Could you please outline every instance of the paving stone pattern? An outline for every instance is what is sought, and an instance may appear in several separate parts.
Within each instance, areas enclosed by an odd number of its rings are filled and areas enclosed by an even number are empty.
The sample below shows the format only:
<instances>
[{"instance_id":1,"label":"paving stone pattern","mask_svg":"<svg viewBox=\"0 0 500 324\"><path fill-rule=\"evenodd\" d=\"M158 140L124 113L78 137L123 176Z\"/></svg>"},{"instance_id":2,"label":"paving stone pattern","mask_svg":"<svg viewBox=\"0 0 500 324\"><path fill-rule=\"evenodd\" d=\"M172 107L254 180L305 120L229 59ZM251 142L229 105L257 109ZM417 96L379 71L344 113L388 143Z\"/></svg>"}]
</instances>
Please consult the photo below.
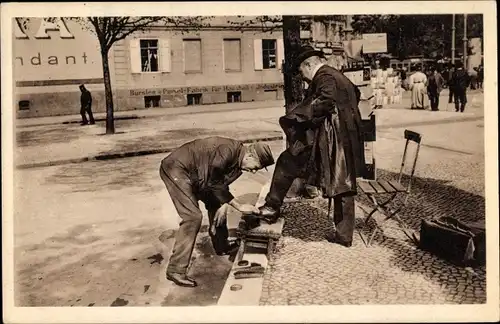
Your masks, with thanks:
<instances>
[{"instance_id":1,"label":"paving stone pattern","mask_svg":"<svg viewBox=\"0 0 500 324\"><path fill-rule=\"evenodd\" d=\"M278 250L266 272L260 305L325 305L348 304L477 304L486 302L486 278L485 267L471 268L459 267L419 249L408 240L395 221L386 222L383 235L377 234L371 247L366 247L358 234L364 215L362 208L369 206L365 197L358 195L356 212L357 226L352 247L348 248L327 242L324 237L333 228L327 214L327 203L325 199L304 200L283 205L282 213L286 220L282 238L279 243ZM476 157L459 161L442 159L440 168L423 168L416 177L408 206L400 215L412 229L418 231L422 219L452 215L463 221L484 221L485 213L484 186L480 185L483 175L481 158ZM391 170L379 170L378 177L384 179L393 179L398 174ZM460 170L460 177L452 177L453 167ZM382 216L376 214L375 219L381 221Z\"/></svg>"}]
</instances>

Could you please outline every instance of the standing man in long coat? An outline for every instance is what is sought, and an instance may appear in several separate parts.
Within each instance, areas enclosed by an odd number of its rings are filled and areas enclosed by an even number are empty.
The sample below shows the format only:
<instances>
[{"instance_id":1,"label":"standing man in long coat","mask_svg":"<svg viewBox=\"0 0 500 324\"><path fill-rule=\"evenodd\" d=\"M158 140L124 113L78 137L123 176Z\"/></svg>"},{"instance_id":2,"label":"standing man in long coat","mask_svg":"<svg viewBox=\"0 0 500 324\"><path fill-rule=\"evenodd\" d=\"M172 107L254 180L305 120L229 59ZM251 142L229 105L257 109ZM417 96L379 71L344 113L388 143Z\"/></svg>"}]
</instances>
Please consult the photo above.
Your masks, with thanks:
<instances>
[{"instance_id":1,"label":"standing man in long coat","mask_svg":"<svg viewBox=\"0 0 500 324\"><path fill-rule=\"evenodd\" d=\"M358 105L360 98L360 91L350 80L337 70L324 64L321 59L323 52L314 50L311 46L303 46L295 64L309 85L305 99L286 115L280 118L280 124L291 144L278 158L269 192L266 197L265 205L260 208L261 216L271 222L276 221L285 196L295 178L306 178L309 184L321 188L325 198L334 198L334 218L336 232L326 238L331 242L338 243L348 247L352 245L355 217L354 197L357 193L356 178L365 174L364 147L361 128L361 117Z\"/></svg>"},{"instance_id":2,"label":"standing man in long coat","mask_svg":"<svg viewBox=\"0 0 500 324\"><path fill-rule=\"evenodd\" d=\"M275 163L270 149L267 144L257 143L245 146L239 141L222 137L209 137L188 142L174 151L161 162L160 171L160 176L166 186L181 220L180 227L176 235L172 254L167 269L166 275L167 279L180 286L193 287L197 285L195 280L186 276L197 235L202 223L202 213L199 207L198 201L202 200L208 212L210 228L210 234L215 251L219 255L227 254L236 247L228 244L228 231L225 217L229 205L243 213L253 213L258 214L259 210L252 205L239 204L229 190L229 185L241 176L242 171L254 172Z\"/></svg>"}]
</instances>

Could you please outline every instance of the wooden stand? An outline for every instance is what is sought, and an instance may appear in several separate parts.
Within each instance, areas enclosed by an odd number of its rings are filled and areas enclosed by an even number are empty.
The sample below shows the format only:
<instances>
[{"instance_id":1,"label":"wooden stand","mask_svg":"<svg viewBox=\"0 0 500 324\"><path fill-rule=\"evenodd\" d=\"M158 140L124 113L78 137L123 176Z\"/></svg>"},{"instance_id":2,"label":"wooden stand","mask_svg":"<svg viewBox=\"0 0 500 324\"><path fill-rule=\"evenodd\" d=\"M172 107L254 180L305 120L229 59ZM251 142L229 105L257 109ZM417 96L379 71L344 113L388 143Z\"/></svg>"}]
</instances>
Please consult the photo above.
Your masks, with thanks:
<instances>
[{"instance_id":1,"label":"wooden stand","mask_svg":"<svg viewBox=\"0 0 500 324\"><path fill-rule=\"evenodd\" d=\"M244 247L243 248L243 253L247 247L255 248L264 250L267 256L268 260L270 260L271 256L275 251L277 243L281 237L284 224L284 220L281 216L276 223L272 224L268 224L262 221L258 227L248 230L246 228L245 222L242 220L239 224L237 231L237 235L241 241L240 246Z\"/></svg>"}]
</instances>

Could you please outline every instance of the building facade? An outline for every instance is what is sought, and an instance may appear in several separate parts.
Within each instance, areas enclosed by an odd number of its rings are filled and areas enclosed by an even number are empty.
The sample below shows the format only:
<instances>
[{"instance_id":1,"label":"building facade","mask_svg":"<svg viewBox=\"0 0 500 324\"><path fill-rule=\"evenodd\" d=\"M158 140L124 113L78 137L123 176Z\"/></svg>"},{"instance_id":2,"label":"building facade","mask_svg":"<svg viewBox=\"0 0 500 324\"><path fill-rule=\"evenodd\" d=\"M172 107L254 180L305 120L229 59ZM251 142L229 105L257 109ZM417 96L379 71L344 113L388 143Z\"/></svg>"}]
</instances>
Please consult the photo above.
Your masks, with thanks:
<instances>
[{"instance_id":1,"label":"building facade","mask_svg":"<svg viewBox=\"0 0 500 324\"><path fill-rule=\"evenodd\" d=\"M31 18L33 19L18 20L14 19L13 51L14 105L19 118L39 116L45 116L69 114L78 114L80 109L78 84L85 83L94 95L94 106L102 106L104 102L103 93L103 78L101 58L97 38L84 29L77 23L72 21L58 20L54 22L45 19Z\"/></svg>"},{"instance_id":2,"label":"building facade","mask_svg":"<svg viewBox=\"0 0 500 324\"><path fill-rule=\"evenodd\" d=\"M281 28L264 33L260 26L247 26L242 30L236 29L228 20L235 21L248 18L226 17L216 17L210 21L209 26L196 31L185 32L164 26L154 26L146 31L134 33L129 37L114 44L109 54L109 62L115 110L151 109L206 104L283 99L283 79L281 68L284 52ZM93 96L93 109L96 113L105 111L104 91L101 58L97 38L80 23L63 19L52 21L41 19L30 19L26 25L14 20L14 62L15 96L18 118L75 114L79 113L79 84L85 84Z\"/></svg>"}]
</instances>

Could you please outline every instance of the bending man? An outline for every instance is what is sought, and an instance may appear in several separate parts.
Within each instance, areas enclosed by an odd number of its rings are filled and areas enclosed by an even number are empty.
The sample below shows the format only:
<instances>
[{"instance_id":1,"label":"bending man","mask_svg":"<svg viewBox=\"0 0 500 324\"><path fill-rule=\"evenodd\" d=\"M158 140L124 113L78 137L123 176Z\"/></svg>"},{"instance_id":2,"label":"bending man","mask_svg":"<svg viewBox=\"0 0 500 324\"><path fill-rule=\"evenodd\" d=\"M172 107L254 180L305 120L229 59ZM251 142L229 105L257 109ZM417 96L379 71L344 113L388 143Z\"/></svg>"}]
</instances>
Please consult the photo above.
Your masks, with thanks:
<instances>
[{"instance_id":1,"label":"bending man","mask_svg":"<svg viewBox=\"0 0 500 324\"><path fill-rule=\"evenodd\" d=\"M176 235L172 254L167 269L166 278L178 285L188 287L195 287L197 283L186 275L197 236L202 223L202 214L199 208L198 200L203 202L208 212L210 227L210 234L215 251L219 255L226 254L236 248L228 243L228 230L225 220L226 210L229 205L243 213L260 213L253 205L242 205L237 202L229 191L229 185L242 175L242 171L254 172L275 163L269 146L258 142L245 147L242 142L222 137L209 137L188 142L174 151L161 162L160 175L171 197L175 207L181 219L180 227Z\"/></svg>"}]
</instances>

